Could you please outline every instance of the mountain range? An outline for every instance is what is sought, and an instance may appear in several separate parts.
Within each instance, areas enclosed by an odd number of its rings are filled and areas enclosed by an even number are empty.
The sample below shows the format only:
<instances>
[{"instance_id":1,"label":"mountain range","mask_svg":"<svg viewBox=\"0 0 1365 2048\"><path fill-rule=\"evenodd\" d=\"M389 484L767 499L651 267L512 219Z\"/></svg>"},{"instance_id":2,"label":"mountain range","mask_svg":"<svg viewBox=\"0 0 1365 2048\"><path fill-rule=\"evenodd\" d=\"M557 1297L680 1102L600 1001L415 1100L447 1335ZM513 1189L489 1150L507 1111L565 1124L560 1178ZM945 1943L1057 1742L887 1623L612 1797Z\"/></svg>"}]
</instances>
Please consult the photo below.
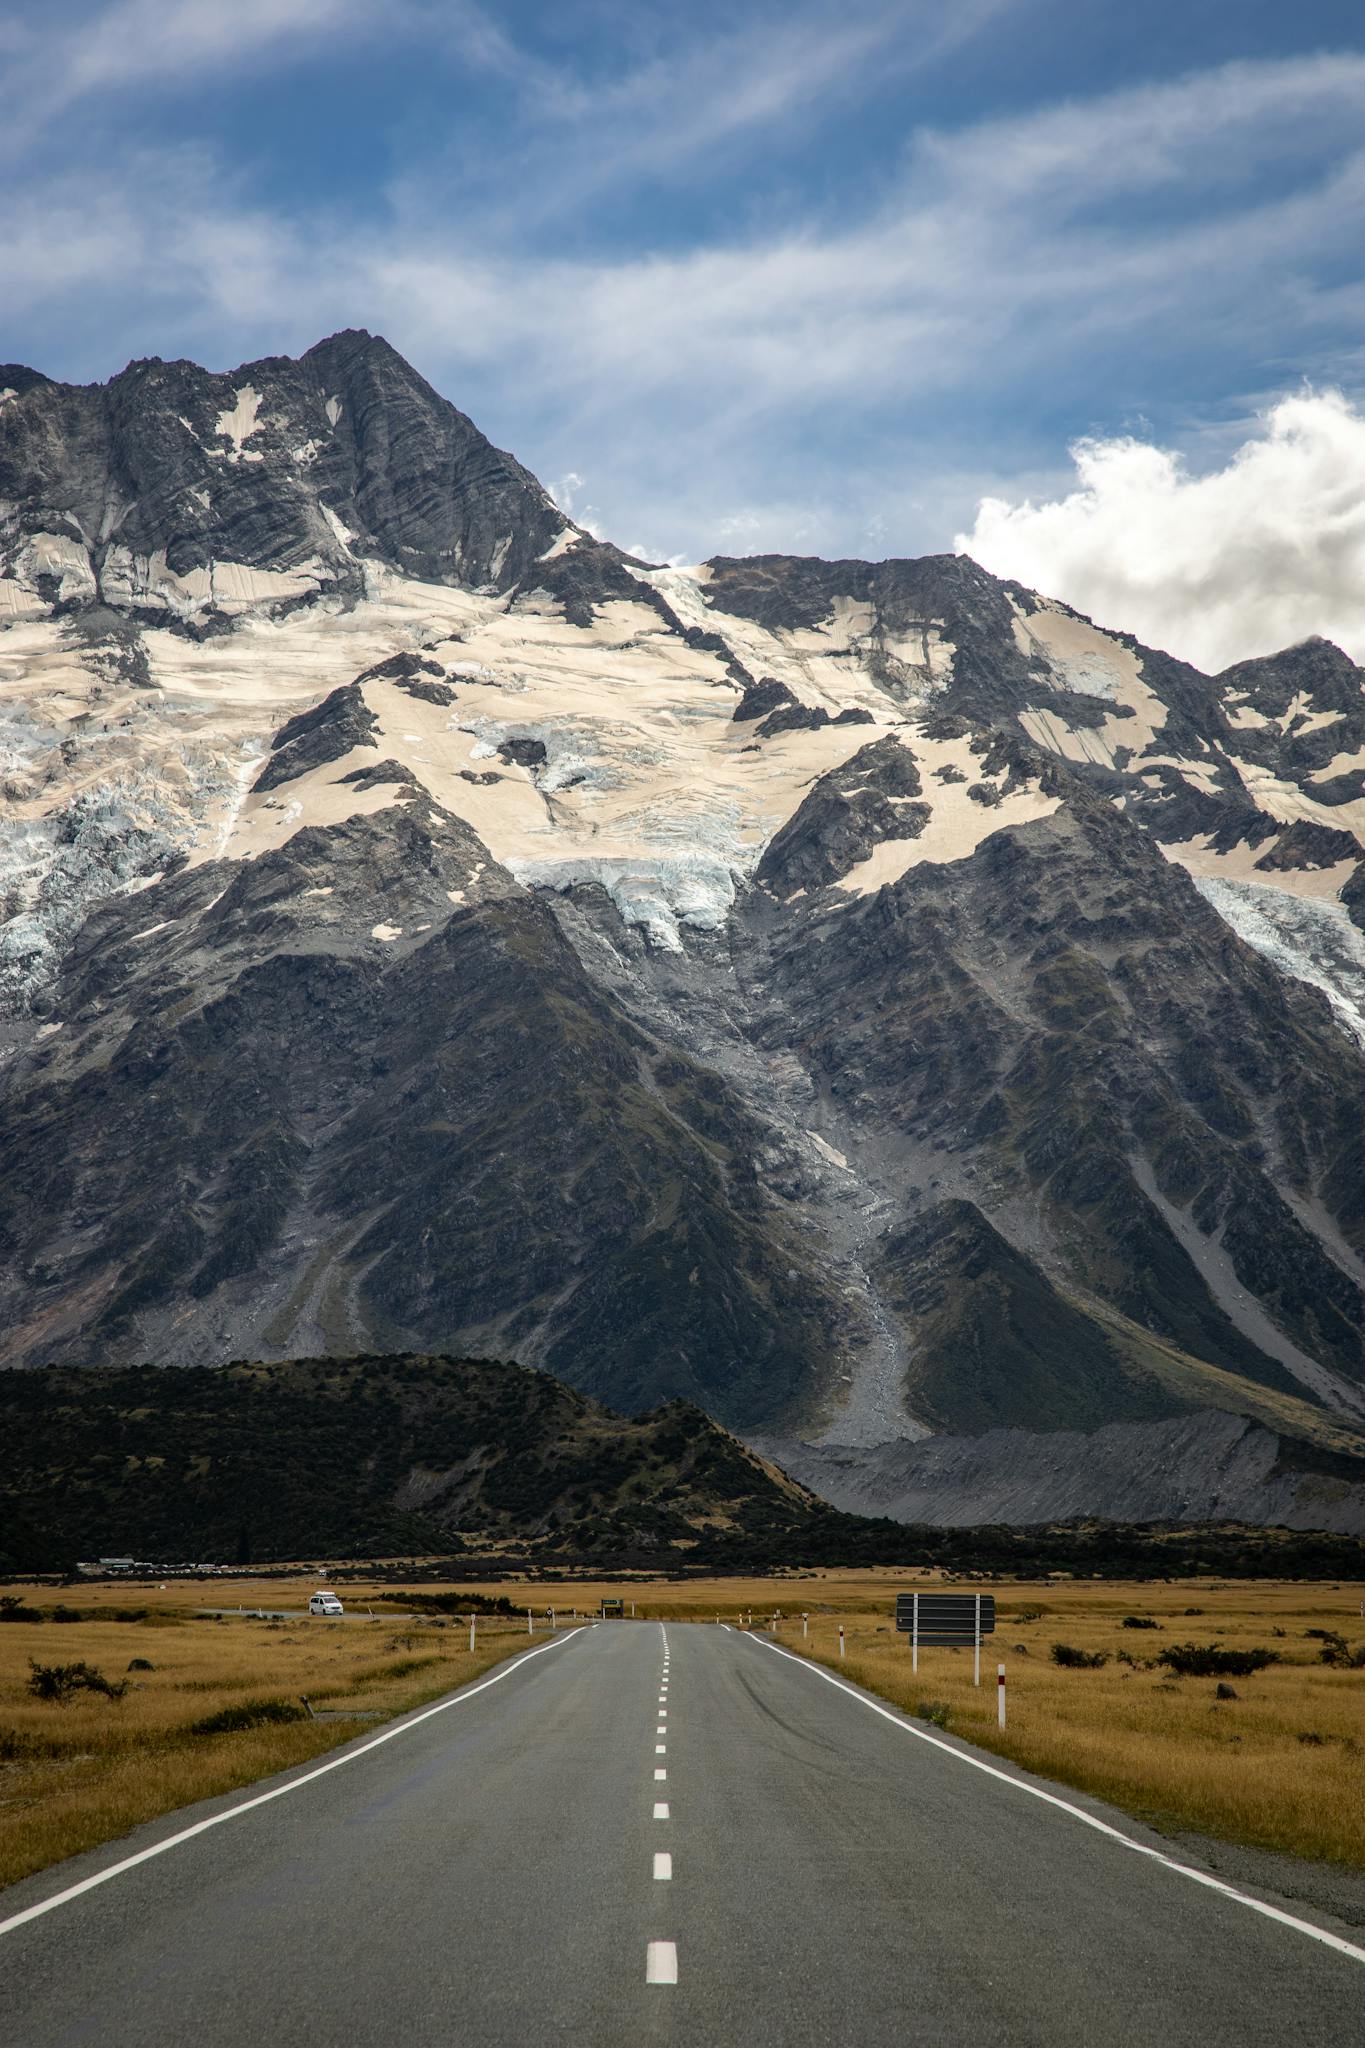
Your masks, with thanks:
<instances>
[{"instance_id":1,"label":"mountain range","mask_svg":"<svg viewBox=\"0 0 1365 2048\"><path fill-rule=\"evenodd\" d=\"M409 1354L518 1359L630 1414L681 1398L702 1408L838 1505L917 1521L1230 1518L1365 1531L1365 675L1318 639L1210 676L954 555L873 563L766 556L659 567L593 537L378 337L352 332L221 375L152 358L90 388L0 366L0 1362L17 1369Z\"/></svg>"}]
</instances>

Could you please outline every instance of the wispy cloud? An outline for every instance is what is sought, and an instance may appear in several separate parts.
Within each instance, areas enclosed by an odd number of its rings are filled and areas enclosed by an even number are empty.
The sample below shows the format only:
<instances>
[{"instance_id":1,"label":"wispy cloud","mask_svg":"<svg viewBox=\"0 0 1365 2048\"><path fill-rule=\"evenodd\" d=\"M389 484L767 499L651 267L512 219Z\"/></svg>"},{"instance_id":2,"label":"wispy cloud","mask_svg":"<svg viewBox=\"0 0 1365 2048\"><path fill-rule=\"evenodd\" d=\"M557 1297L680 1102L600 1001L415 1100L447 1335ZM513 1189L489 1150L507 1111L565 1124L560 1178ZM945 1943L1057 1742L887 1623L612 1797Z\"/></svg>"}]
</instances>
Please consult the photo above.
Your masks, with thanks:
<instances>
[{"instance_id":1,"label":"wispy cloud","mask_svg":"<svg viewBox=\"0 0 1365 2048\"><path fill-rule=\"evenodd\" d=\"M580 199L595 181L694 175L687 167L742 133L760 150L766 125L799 120L815 86L917 58L886 38L895 10L867 5L837 23L827 7L789 10L762 45L742 25L665 64L648 47L599 83L519 63L504 25L475 10L490 40L472 58L512 81L522 113L497 166L512 202L488 183L461 205L414 164L378 225L339 202L331 210L249 200L209 148L125 155L93 181L84 169L24 182L7 206L6 293L29 331L101 322L112 352L193 352L219 363L306 343L342 324L381 328L440 386L551 475L588 475L598 522L617 538L650 534L665 553L739 546L863 549L881 520L882 552L943 543L998 474L1039 459L1036 440L993 454L980 438L951 455L941 420L964 421L987 394L997 439L1044 394L1077 391L1094 414L1177 358L1205 367L1239 345L1238 382L1292 382L1361 331L1365 292L1343 252L1358 250L1365 211L1365 58L1348 55L1226 66L1167 83L911 137L861 215L790 210L778 223L668 248L605 249L549 235L528 189ZM247 36L325 34L324 16L359 0L244 1ZM220 33L197 0L179 0L167 63L212 64ZM100 19L131 18L148 0L118 0ZM996 0L953 17L979 26Z\"/></svg>"},{"instance_id":2,"label":"wispy cloud","mask_svg":"<svg viewBox=\"0 0 1365 2048\"><path fill-rule=\"evenodd\" d=\"M195 77L232 77L341 28L353 33L375 24L375 11L361 0L231 0L112 0L112 4L80 10L79 17L55 33L49 17L12 39L5 75L5 95L12 114L5 143L8 152L29 144L52 120L91 97L116 96L138 87L174 85Z\"/></svg>"}]
</instances>

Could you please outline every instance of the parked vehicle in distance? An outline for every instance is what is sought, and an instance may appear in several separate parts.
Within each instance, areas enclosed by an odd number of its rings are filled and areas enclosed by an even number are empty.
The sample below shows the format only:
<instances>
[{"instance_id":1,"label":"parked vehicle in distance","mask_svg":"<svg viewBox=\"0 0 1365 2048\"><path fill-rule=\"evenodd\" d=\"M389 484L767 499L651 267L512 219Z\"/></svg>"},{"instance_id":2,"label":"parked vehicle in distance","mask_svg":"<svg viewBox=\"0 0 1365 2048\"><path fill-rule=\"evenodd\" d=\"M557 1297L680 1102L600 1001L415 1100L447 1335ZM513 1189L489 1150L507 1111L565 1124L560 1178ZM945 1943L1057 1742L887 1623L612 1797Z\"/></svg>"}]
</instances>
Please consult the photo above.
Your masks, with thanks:
<instances>
[{"instance_id":1,"label":"parked vehicle in distance","mask_svg":"<svg viewBox=\"0 0 1365 2048\"><path fill-rule=\"evenodd\" d=\"M341 1602L336 1594L330 1591L319 1591L310 1598L308 1610L309 1614L336 1617L343 1616L344 1610Z\"/></svg>"}]
</instances>

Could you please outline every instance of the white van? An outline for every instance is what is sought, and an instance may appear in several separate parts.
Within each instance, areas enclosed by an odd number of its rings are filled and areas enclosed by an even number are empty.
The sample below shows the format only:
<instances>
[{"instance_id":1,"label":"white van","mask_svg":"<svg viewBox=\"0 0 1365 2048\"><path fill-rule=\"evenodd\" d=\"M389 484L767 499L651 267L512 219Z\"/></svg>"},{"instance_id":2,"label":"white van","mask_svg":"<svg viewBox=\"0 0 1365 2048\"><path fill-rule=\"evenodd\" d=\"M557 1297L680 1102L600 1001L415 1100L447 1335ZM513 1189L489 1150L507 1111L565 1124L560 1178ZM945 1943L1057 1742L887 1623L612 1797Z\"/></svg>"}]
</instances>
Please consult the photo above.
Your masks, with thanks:
<instances>
[{"instance_id":1,"label":"white van","mask_svg":"<svg viewBox=\"0 0 1365 2048\"><path fill-rule=\"evenodd\" d=\"M342 1603L334 1592L324 1590L316 1593L310 1598L308 1611L310 1615L319 1615L339 1618L344 1612Z\"/></svg>"}]
</instances>

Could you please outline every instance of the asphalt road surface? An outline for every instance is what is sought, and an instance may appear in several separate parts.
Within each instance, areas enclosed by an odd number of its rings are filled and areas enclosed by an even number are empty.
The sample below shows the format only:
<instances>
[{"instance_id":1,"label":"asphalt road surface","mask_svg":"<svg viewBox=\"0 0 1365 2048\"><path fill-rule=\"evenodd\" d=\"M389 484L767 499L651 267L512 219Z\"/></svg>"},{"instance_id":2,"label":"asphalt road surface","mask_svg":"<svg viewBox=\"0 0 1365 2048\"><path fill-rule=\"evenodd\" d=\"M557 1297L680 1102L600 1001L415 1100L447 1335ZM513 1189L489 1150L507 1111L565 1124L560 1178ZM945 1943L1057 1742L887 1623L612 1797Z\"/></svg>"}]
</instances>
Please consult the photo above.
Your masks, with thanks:
<instances>
[{"instance_id":1,"label":"asphalt road surface","mask_svg":"<svg viewBox=\"0 0 1365 2048\"><path fill-rule=\"evenodd\" d=\"M1130 1821L910 1722L764 1641L719 1627L617 1622L558 1636L450 1699L255 1790L181 1812L0 1894L0 2040L9 2048L99 2043L101 2048L329 2048L674 2043L700 2048L934 2044L1228 2048L1361 2042L1365 1942L1324 1916L1205 1880Z\"/></svg>"}]
</instances>

